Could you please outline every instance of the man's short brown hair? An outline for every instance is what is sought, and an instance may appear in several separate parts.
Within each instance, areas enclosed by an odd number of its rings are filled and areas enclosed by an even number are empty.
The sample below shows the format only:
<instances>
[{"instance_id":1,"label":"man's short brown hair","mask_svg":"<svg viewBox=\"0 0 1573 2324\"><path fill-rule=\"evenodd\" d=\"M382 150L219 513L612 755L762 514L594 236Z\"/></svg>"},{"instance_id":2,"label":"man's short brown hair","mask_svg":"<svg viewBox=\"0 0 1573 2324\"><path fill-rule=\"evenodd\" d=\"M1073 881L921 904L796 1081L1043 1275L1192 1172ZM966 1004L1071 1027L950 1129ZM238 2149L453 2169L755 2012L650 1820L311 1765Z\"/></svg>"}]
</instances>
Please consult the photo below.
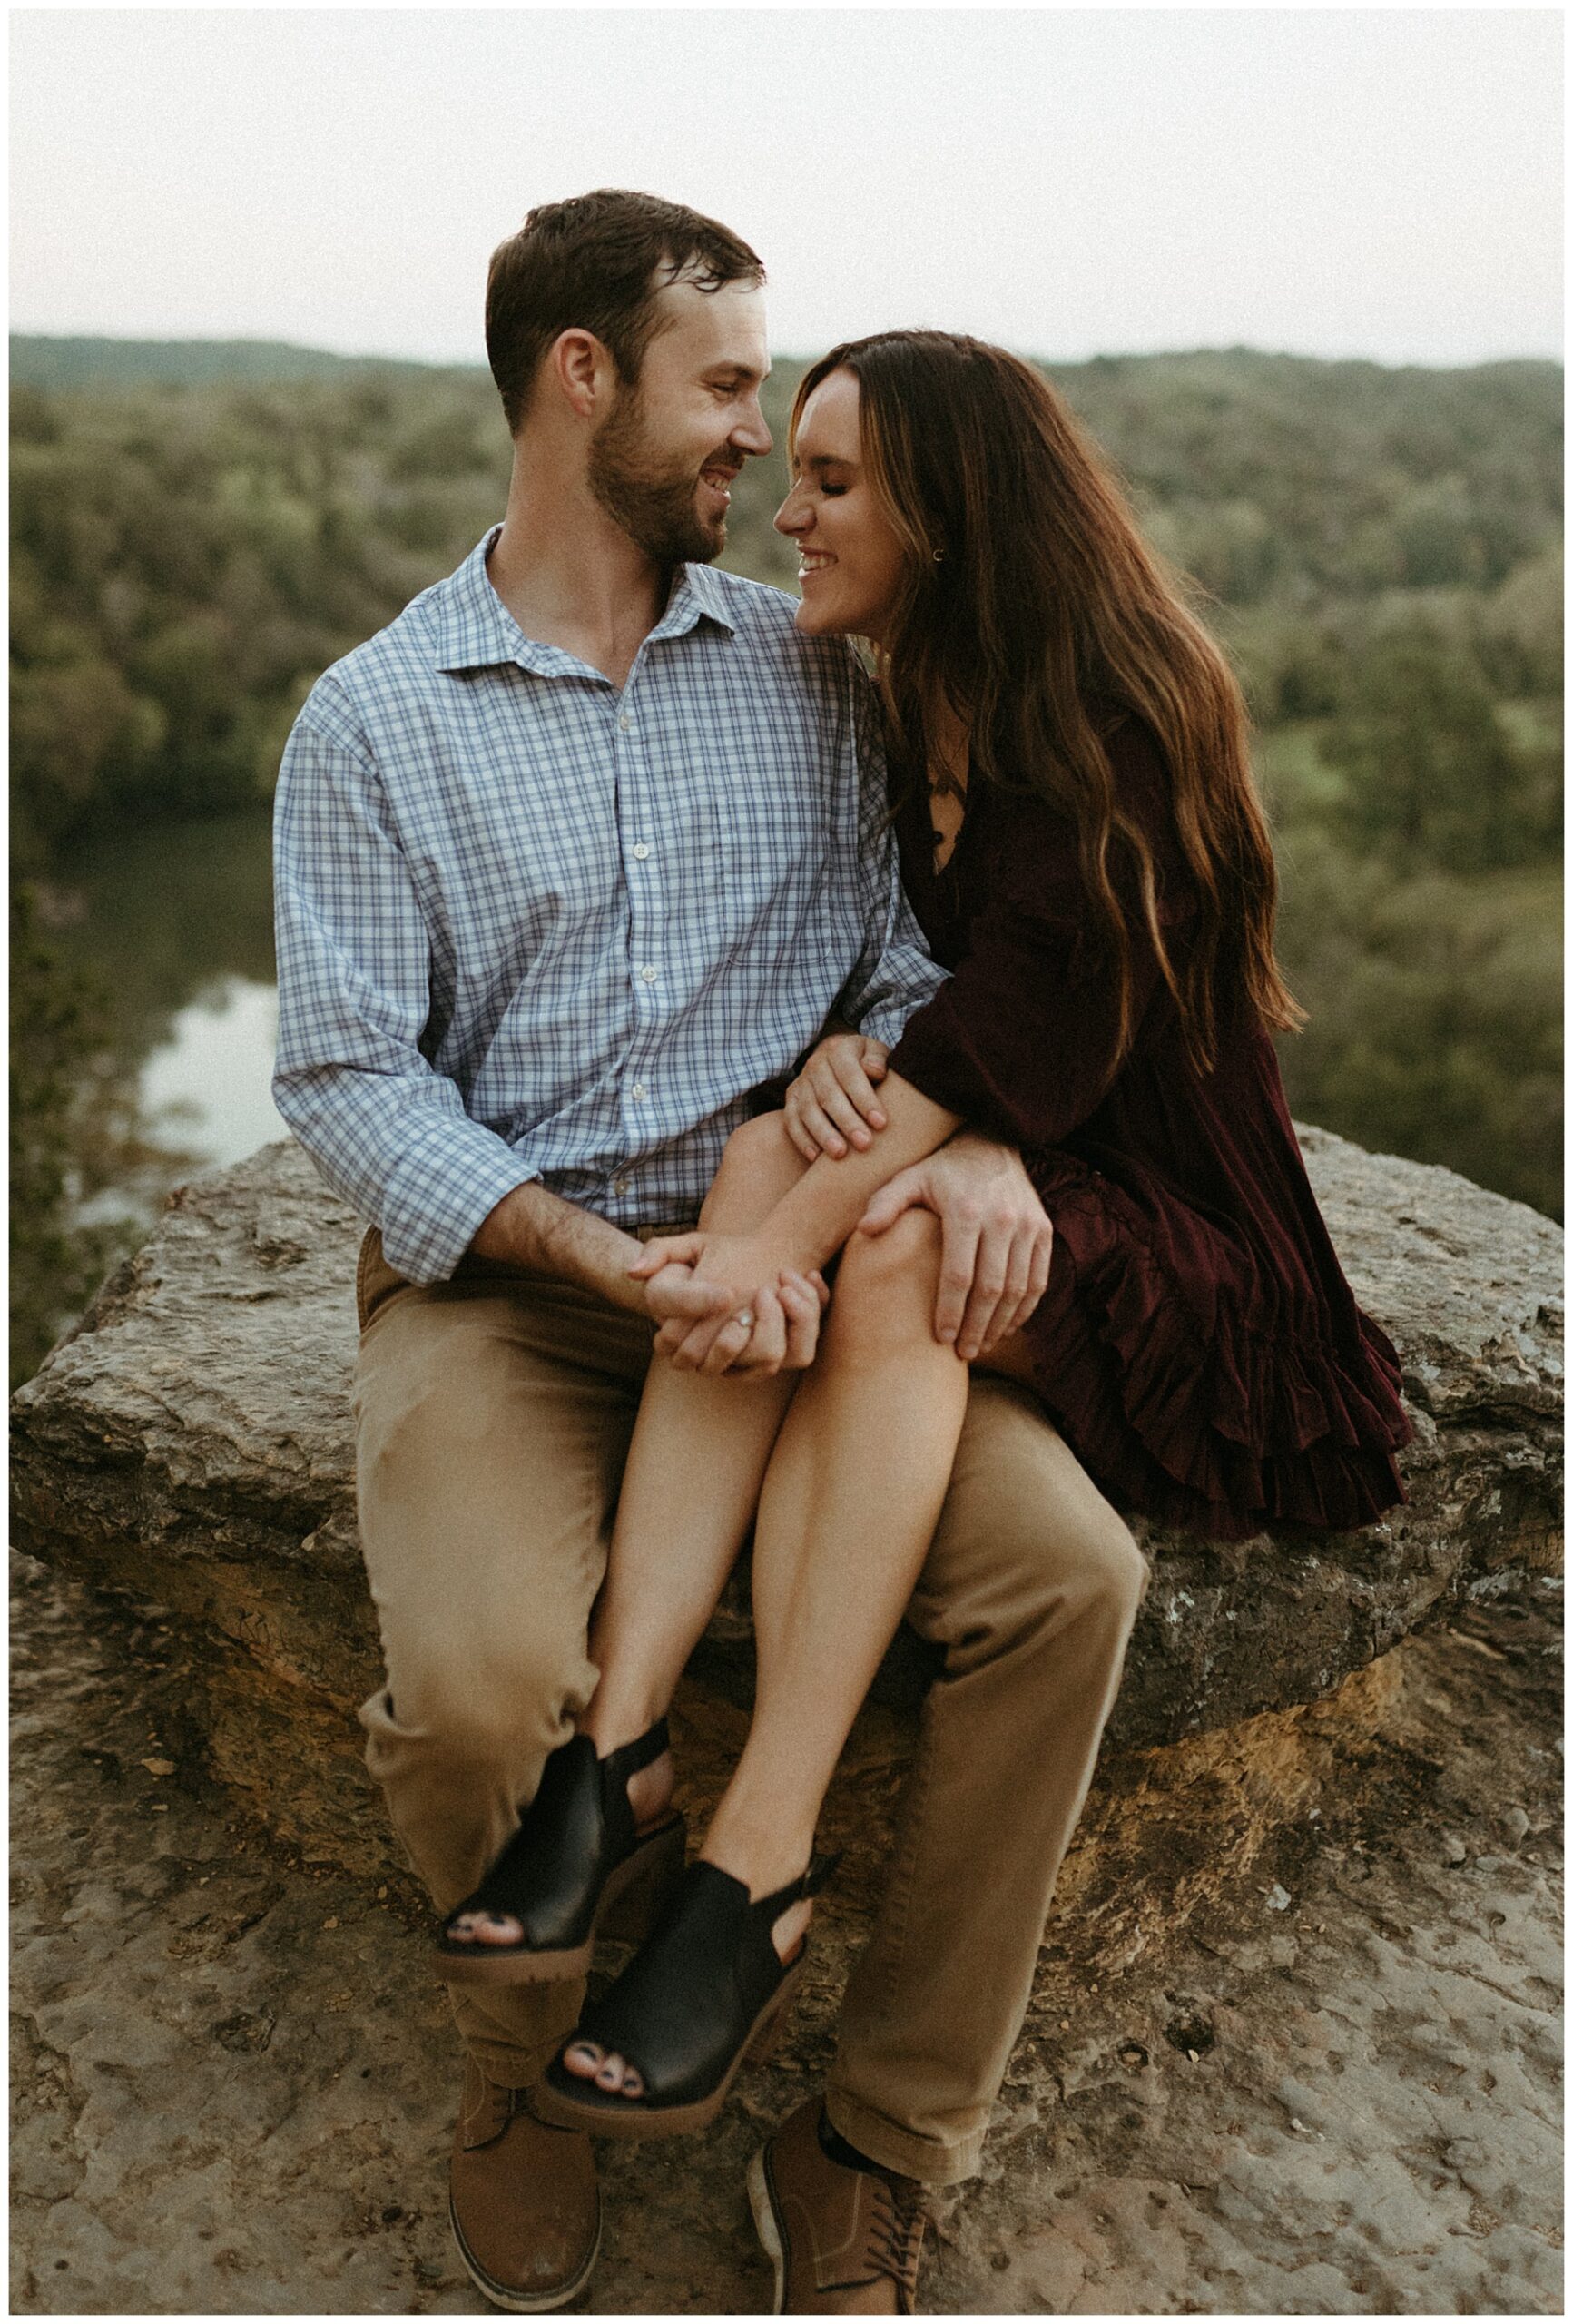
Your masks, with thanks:
<instances>
[{"instance_id":1,"label":"man's short brown hair","mask_svg":"<svg viewBox=\"0 0 1573 2324\"><path fill-rule=\"evenodd\" d=\"M511 433L520 430L541 359L564 330L589 330L609 349L622 379L633 385L657 323L655 295L664 285L683 279L709 292L734 281L763 283L764 269L751 247L720 223L682 204L632 191L604 190L533 209L519 231L493 251L488 275L485 327L488 358Z\"/></svg>"}]
</instances>

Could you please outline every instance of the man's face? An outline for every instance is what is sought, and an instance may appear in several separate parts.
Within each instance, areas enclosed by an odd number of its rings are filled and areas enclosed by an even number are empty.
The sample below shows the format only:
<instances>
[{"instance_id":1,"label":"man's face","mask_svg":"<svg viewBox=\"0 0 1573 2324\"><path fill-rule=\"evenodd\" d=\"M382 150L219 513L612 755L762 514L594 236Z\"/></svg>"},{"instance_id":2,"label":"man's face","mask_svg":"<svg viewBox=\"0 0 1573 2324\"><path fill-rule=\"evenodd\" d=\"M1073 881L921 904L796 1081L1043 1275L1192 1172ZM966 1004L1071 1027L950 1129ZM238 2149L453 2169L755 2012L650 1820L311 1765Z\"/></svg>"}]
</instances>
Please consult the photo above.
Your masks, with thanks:
<instances>
[{"instance_id":1,"label":"man's face","mask_svg":"<svg viewBox=\"0 0 1573 2324\"><path fill-rule=\"evenodd\" d=\"M681 281L656 294L662 321L645 351L640 377L634 388L624 388L590 443L587 475L591 488L604 507L654 563L709 562L723 548L731 486L747 456L768 452L772 442L759 405L759 389L769 369L762 294L756 289L734 284L709 293Z\"/></svg>"}]
</instances>

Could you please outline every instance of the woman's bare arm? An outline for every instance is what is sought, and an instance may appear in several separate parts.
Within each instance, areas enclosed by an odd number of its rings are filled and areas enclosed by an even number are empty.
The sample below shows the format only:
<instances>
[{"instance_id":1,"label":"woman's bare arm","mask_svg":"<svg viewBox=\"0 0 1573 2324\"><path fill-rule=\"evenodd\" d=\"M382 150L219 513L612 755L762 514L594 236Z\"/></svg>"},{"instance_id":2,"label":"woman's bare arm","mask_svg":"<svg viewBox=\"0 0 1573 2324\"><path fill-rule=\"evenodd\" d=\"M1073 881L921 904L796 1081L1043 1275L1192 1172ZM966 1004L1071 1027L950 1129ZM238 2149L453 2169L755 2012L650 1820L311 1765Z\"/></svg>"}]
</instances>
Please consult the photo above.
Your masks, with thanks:
<instances>
[{"instance_id":1,"label":"woman's bare arm","mask_svg":"<svg viewBox=\"0 0 1573 2324\"><path fill-rule=\"evenodd\" d=\"M664 1327L656 1346L683 1368L723 1369L747 1344L750 1328L738 1320L761 1285L777 1283L783 1272L807 1277L828 1263L857 1226L873 1195L899 1172L925 1158L954 1134L961 1120L895 1075L881 1084L880 1101L887 1123L867 1149L835 1157L821 1153L751 1234L743 1237L704 1234L654 1240L631 1273L647 1276L672 1264L693 1267L706 1284L723 1284L732 1294L732 1305L726 1315Z\"/></svg>"}]
</instances>

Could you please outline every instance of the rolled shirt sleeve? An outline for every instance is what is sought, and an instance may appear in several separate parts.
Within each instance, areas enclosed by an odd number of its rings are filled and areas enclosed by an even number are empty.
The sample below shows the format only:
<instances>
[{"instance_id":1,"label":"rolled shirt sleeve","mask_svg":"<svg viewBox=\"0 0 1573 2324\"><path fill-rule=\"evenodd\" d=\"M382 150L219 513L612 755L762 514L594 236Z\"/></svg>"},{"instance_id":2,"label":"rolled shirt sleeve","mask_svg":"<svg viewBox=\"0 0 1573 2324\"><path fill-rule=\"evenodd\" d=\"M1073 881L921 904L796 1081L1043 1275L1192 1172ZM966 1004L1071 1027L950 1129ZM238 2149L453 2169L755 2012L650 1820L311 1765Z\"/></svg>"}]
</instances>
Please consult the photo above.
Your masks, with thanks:
<instances>
[{"instance_id":1,"label":"rolled shirt sleeve","mask_svg":"<svg viewBox=\"0 0 1573 2324\"><path fill-rule=\"evenodd\" d=\"M890 814L888 776L877 702L870 684L849 651L859 786L857 874L867 936L864 950L843 990L835 1012L849 1025L890 1048L898 1041L909 1017L936 996L947 980L947 971L933 961L901 885L896 839Z\"/></svg>"},{"instance_id":2,"label":"rolled shirt sleeve","mask_svg":"<svg viewBox=\"0 0 1573 2324\"><path fill-rule=\"evenodd\" d=\"M334 1189L380 1227L388 1263L412 1284L429 1285L450 1276L485 1218L510 1191L539 1175L500 1136L469 1116L456 1081L434 1069L419 1047L430 1006L429 936L376 769L348 709L327 679L320 683L294 726L284 755L275 804L275 924L279 970L280 1031L273 1093L277 1108Z\"/></svg>"}]
</instances>

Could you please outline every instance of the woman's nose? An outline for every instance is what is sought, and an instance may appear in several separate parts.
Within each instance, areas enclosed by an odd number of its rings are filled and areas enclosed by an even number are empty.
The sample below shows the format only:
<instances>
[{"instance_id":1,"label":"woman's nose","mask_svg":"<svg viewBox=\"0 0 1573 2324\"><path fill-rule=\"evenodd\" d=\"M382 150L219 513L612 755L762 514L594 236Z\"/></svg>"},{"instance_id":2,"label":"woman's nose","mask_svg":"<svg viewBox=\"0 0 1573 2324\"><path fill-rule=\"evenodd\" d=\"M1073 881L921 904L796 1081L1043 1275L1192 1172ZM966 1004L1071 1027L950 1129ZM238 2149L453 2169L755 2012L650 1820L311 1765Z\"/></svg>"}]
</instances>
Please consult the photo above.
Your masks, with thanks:
<instances>
[{"instance_id":1,"label":"woman's nose","mask_svg":"<svg viewBox=\"0 0 1573 2324\"><path fill-rule=\"evenodd\" d=\"M784 534L791 535L802 531L810 519L810 513L800 497L799 488L793 487L776 513L772 521L775 528Z\"/></svg>"}]
</instances>

